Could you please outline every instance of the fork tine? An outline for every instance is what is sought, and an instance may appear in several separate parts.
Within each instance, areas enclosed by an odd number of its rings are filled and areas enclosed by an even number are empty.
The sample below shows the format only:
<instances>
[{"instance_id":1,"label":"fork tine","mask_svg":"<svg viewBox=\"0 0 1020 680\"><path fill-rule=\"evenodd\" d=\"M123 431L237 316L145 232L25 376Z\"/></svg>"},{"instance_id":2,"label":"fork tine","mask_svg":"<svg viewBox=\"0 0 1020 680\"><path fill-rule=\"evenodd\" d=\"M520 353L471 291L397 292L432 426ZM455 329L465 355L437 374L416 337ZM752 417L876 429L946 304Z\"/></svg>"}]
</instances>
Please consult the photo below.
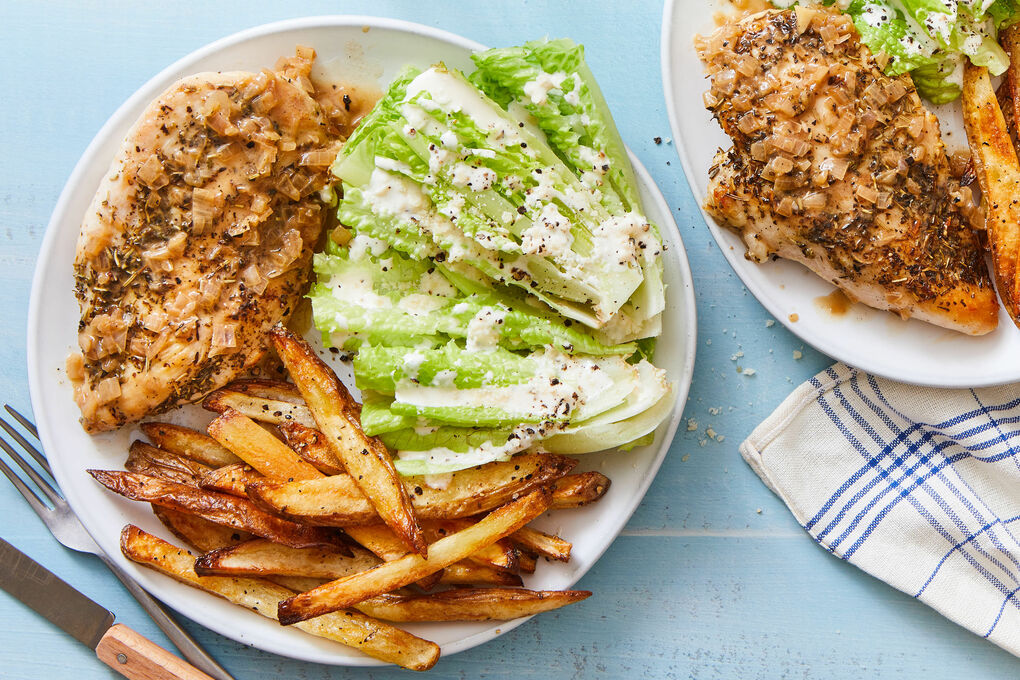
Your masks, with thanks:
<instances>
[{"instance_id":1,"label":"fork tine","mask_svg":"<svg viewBox=\"0 0 1020 680\"><path fill-rule=\"evenodd\" d=\"M0 427L12 437L24 450L28 452L37 463L52 477L53 473L44 455L33 445L24 438L15 428L2 418L0 418Z\"/></svg>"},{"instance_id":2,"label":"fork tine","mask_svg":"<svg viewBox=\"0 0 1020 680\"><path fill-rule=\"evenodd\" d=\"M31 420L24 416L7 403L4 406L8 413L13 417L27 430L37 439L39 439L38 431L35 425Z\"/></svg>"},{"instance_id":3,"label":"fork tine","mask_svg":"<svg viewBox=\"0 0 1020 680\"><path fill-rule=\"evenodd\" d=\"M42 503L38 497L8 465L0 458L0 471L6 476L22 495L36 513L43 519L52 511Z\"/></svg>"},{"instance_id":4,"label":"fork tine","mask_svg":"<svg viewBox=\"0 0 1020 680\"><path fill-rule=\"evenodd\" d=\"M4 439L0 437L0 446L8 455L25 473L50 501L56 507L65 501L46 480Z\"/></svg>"}]
</instances>

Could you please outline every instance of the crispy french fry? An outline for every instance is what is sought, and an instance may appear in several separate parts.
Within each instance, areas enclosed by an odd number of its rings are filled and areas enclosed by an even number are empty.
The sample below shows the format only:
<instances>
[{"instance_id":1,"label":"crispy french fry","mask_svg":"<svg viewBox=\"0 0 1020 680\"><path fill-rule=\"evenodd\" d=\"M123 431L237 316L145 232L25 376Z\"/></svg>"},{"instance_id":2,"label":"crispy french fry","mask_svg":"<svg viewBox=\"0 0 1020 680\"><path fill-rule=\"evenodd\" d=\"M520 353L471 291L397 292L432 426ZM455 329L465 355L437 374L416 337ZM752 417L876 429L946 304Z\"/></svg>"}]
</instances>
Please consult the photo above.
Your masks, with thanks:
<instances>
[{"instance_id":1,"label":"crispy french fry","mask_svg":"<svg viewBox=\"0 0 1020 680\"><path fill-rule=\"evenodd\" d=\"M518 587L524 585L520 575L503 569L476 563L466 560L462 560L446 567L441 573L440 583L450 585L478 585Z\"/></svg>"},{"instance_id":2,"label":"crispy french fry","mask_svg":"<svg viewBox=\"0 0 1020 680\"><path fill-rule=\"evenodd\" d=\"M210 435L240 458L269 479L286 481L320 479L324 477L322 473L299 457L292 449L261 427L253 420L233 409L228 409L209 424L208 429Z\"/></svg>"},{"instance_id":3,"label":"crispy french fry","mask_svg":"<svg viewBox=\"0 0 1020 680\"><path fill-rule=\"evenodd\" d=\"M156 447L187 457L211 467L216 467L241 462L239 458L206 434L189 428L169 423L155 422L141 423L140 428Z\"/></svg>"},{"instance_id":4,"label":"crispy french fry","mask_svg":"<svg viewBox=\"0 0 1020 680\"><path fill-rule=\"evenodd\" d=\"M530 527L523 527L508 538L520 548L557 561L569 562L572 544L558 536L545 533Z\"/></svg>"},{"instance_id":5,"label":"crispy french fry","mask_svg":"<svg viewBox=\"0 0 1020 680\"><path fill-rule=\"evenodd\" d=\"M200 478L210 471L209 467L189 458L157 448L137 440L131 444L125 467L129 471L161 477L192 486L197 486Z\"/></svg>"},{"instance_id":6,"label":"crispy french fry","mask_svg":"<svg viewBox=\"0 0 1020 680\"><path fill-rule=\"evenodd\" d=\"M525 454L507 462L494 462L453 473L448 484L442 489L431 488L419 477L404 478L401 482L409 495L413 508L419 520L469 517L495 508L535 488L549 483L563 476L576 464L576 460L551 454ZM372 504L349 475L333 475L322 479L299 482L275 483L269 480L251 485L246 494L266 511L303 523L315 525L348 527L379 522L379 517Z\"/></svg>"},{"instance_id":7,"label":"crispy french fry","mask_svg":"<svg viewBox=\"0 0 1020 680\"><path fill-rule=\"evenodd\" d=\"M345 470L342 464L325 441L324 436L318 431L295 422L280 424L279 428L287 444L301 457L325 474L330 475L343 474Z\"/></svg>"},{"instance_id":8,"label":"crispy french fry","mask_svg":"<svg viewBox=\"0 0 1020 680\"><path fill-rule=\"evenodd\" d=\"M279 606L279 619L282 624L289 625L331 612L347 608L366 599L410 584L424 576L463 559L482 548L514 532L548 509L551 495L548 489L540 488L521 498L497 509L472 526L431 544L428 558L412 553L391 562L386 562L372 569L340 579L282 601Z\"/></svg>"},{"instance_id":9,"label":"crispy french fry","mask_svg":"<svg viewBox=\"0 0 1020 680\"><path fill-rule=\"evenodd\" d=\"M233 410L253 419L268 423L281 424L289 422L299 422L309 427L314 427L315 423L306 405L285 401L268 399L223 388L215 391L208 395L202 404L205 409L222 414L229 410Z\"/></svg>"},{"instance_id":10,"label":"crispy french fry","mask_svg":"<svg viewBox=\"0 0 1020 680\"><path fill-rule=\"evenodd\" d=\"M519 572L527 574L532 574L536 571L537 565L537 558L532 554L521 550L518 560L518 568Z\"/></svg>"},{"instance_id":11,"label":"crispy french fry","mask_svg":"<svg viewBox=\"0 0 1020 680\"><path fill-rule=\"evenodd\" d=\"M977 177L983 193L983 201L986 207L986 228L991 248L996 284L1004 306L1016 325L1020 326L1020 278L1017 271L1020 246L1020 206L1014 198L1020 191L1020 165L986 68L966 63L962 96L965 127L973 157Z\"/></svg>"},{"instance_id":12,"label":"crispy french fry","mask_svg":"<svg viewBox=\"0 0 1020 680\"><path fill-rule=\"evenodd\" d=\"M197 550L203 552L234 545L255 538L248 532L220 525L191 514L153 504L152 507L154 515L178 538Z\"/></svg>"},{"instance_id":13,"label":"crispy french fry","mask_svg":"<svg viewBox=\"0 0 1020 680\"><path fill-rule=\"evenodd\" d=\"M238 577L200 576L193 569L193 558L189 553L129 524L121 534L121 549L125 556L134 561L187 584L219 596L269 618L276 618L278 604L292 595L292 591L264 580ZM438 659L440 651L438 646L392 626L356 612L347 611L334 613L297 624L305 632L345 644L376 658L414 670L426 670L432 667Z\"/></svg>"},{"instance_id":14,"label":"crispy french fry","mask_svg":"<svg viewBox=\"0 0 1020 680\"><path fill-rule=\"evenodd\" d=\"M501 539L470 554L466 559L477 564L503 569L510 572L517 572L520 552L509 539ZM474 520L466 519L441 519L423 521L423 530L426 536L426 540L431 544L440 539L463 530L475 524Z\"/></svg>"},{"instance_id":15,"label":"crispy french fry","mask_svg":"<svg viewBox=\"0 0 1020 680\"><path fill-rule=\"evenodd\" d=\"M258 481L265 481L265 477L245 463L240 463L217 468L209 471L200 478L198 484L200 488L246 498L246 488L248 484Z\"/></svg>"},{"instance_id":16,"label":"crispy french fry","mask_svg":"<svg viewBox=\"0 0 1020 680\"><path fill-rule=\"evenodd\" d=\"M576 474L566 475L554 483L552 509L563 509L580 507L599 500L610 487L610 479L598 471L592 471Z\"/></svg>"},{"instance_id":17,"label":"crispy french fry","mask_svg":"<svg viewBox=\"0 0 1020 680\"><path fill-rule=\"evenodd\" d=\"M304 401L299 390L291 383L276 380L258 379L239 379L225 385L223 389L229 390L257 397L303 405Z\"/></svg>"},{"instance_id":18,"label":"crispy french fry","mask_svg":"<svg viewBox=\"0 0 1020 680\"><path fill-rule=\"evenodd\" d=\"M291 332L279 326L269 332L273 345L308 405L320 430L338 458L382 519L407 546L412 551L423 557L427 555L427 547L407 492L400 480L387 449L378 438L366 436L360 428L360 419L351 416L354 400L332 370L321 361L307 344Z\"/></svg>"},{"instance_id":19,"label":"crispy french fry","mask_svg":"<svg viewBox=\"0 0 1020 680\"><path fill-rule=\"evenodd\" d=\"M407 595L385 594L368 599L354 606L360 611L374 617L396 622L429 621L471 621L508 620L548 611L583 600L591 595L591 591L534 591L522 589L487 588L450 590L434 594L420 595Z\"/></svg>"},{"instance_id":20,"label":"crispy french fry","mask_svg":"<svg viewBox=\"0 0 1020 680\"><path fill-rule=\"evenodd\" d=\"M331 579L326 579L296 576L268 575L262 578L282 586L294 592L304 592L315 588L329 581Z\"/></svg>"},{"instance_id":21,"label":"crispy french fry","mask_svg":"<svg viewBox=\"0 0 1020 680\"><path fill-rule=\"evenodd\" d=\"M244 543L207 552L196 559L194 570L200 575L236 575L259 576L271 575L298 576L332 580L371 568L379 564L380 560L370 552L361 548L353 548L343 551L327 546L297 549L285 546L263 539L254 539Z\"/></svg>"},{"instance_id":22,"label":"crispy french fry","mask_svg":"<svg viewBox=\"0 0 1020 680\"><path fill-rule=\"evenodd\" d=\"M352 539L384 561L391 561L404 556L408 551L406 545L396 537L389 528L381 524L356 526L345 529L345 533ZM443 570L427 575L414 583L424 590L430 590L442 580Z\"/></svg>"},{"instance_id":23,"label":"crispy french fry","mask_svg":"<svg viewBox=\"0 0 1020 680\"><path fill-rule=\"evenodd\" d=\"M156 477L121 471L87 470L95 479L112 491L132 500L153 503L176 510L193 514L218 524L245 531L293 547L307 547L323 545L341 545L336 534L325 528L304 526L268 514L257 508L248 500L229 495L211 492Z\"/></svg>"},{"instance_id":24,"label":"crispy french fry","mask_svg":"<svg viewBox=\"0 0 1020 680\"><path fill-rule=\"evenodd\" d=\"M1010 111L1006 118L1020 125L1020 28L1013 24L1000 31L999 38L1002 47L1009 57L1009 65L1004 76L1004 84L1007 88L1010 96ZM1004 110L1004 115L1008 112Z\"/></svg>"}]
</instances>

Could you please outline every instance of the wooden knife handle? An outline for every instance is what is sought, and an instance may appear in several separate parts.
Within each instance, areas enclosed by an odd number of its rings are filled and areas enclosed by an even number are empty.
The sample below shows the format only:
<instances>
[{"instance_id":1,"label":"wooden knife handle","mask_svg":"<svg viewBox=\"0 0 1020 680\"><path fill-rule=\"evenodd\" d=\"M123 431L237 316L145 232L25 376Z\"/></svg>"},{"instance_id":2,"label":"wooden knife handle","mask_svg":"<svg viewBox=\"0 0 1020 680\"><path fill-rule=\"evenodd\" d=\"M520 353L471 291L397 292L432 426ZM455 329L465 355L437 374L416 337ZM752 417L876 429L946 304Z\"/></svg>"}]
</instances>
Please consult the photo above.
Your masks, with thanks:
<instances>
[{"instance_id":1,"label":"wooden knife handle","mask_svg":"<svg viewBox=\"0 0 1020 680\"><path fill-rule=\"evenodd\" d=\"M114 624L106 633L96 647L96 653L99 659L129 680L214 680L206 674L142 636L123 624Z\"/></svg>"}]
</instances>

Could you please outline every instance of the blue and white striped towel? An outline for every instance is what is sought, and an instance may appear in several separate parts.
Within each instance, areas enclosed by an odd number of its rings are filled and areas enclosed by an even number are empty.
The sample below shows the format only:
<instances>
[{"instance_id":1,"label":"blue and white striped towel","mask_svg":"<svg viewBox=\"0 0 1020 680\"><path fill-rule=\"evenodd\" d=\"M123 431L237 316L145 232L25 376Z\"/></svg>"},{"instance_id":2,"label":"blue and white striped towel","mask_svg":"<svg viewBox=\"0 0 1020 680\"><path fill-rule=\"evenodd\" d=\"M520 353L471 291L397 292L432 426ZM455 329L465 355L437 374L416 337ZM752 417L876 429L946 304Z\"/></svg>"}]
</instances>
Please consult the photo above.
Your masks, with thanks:
<instances>
[{"instance_id":1,"label":"blue and white striped towel","mask_svg":"<svg viewBox=\"0 0 1020 680\"><path fill-rule=\"evenodd\" d=\"M1020 657L1020 414L1020 390L1015 386L974 389L939 389L902 385L837 364L799 387L741 446L742 456L788 507L808 533L832 554L928 604L947 617Z\"/></svg>"}]
</instances>

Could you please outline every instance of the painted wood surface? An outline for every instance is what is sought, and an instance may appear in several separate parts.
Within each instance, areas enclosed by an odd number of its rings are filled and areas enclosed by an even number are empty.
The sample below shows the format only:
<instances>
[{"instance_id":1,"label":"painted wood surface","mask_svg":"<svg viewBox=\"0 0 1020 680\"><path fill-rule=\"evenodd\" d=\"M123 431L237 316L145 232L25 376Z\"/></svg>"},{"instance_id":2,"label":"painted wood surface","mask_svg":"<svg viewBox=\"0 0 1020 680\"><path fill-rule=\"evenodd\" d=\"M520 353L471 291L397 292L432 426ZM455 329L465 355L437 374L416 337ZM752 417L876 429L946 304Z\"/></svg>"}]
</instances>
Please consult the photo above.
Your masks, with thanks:
<instances>
[{"instance_id":1,"label":"painted wood surface","mask_svg":"<svg viewBox=\"0 0 1020 680\"><path fill-rule=\"evenodd\" d=\"M110 114L149 77L195 48L243 28L294 16L346 13L395 17L440 27L490 45L507 45L543 36L568 36L582 43L627 142L652 173L673 209L694 271L699 309L698 363L686 413L693 429L682 428L652 488L622 535L579 585L596 593L580 605L538 617L492 643L442 660L430 674L433 678L1002 678L1020 674L1020 661L935 614L932 610L818 549L739 457L738 444L797 384L830 363L770 319L731 272L707 230L680 169L666 119L659 65L661 0L527 0L443 1L355 0L279 3L266 1L161 3L0 1L0 43L7 54L0 75L0 377L0 398L20 408L29 408L25 360L25 318L36 252L58 193L82 151ZM0 533L159 645L170 644L98 560L61 548L11 487L0 483ZM0 591L0 678L42 679L72 675L78 680L114 677L92 653ZM405 671L344 669L302 663L250 649L185 620L185 625L236 678L361 678L377 680L410 676ZM757 370L753 378L736 373L736 363Z\"/></svg>"}]
</instances>

